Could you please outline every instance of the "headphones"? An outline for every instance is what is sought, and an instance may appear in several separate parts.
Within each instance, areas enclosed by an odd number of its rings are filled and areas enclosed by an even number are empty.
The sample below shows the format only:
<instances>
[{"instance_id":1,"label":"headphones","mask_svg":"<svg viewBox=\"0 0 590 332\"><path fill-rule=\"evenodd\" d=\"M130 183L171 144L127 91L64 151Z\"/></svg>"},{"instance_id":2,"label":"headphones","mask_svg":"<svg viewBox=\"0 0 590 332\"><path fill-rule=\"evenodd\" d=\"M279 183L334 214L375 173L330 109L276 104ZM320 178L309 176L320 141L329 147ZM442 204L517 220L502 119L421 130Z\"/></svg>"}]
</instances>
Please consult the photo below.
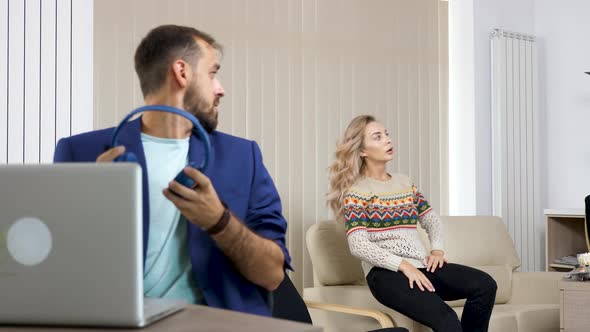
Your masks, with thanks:
<instances>
[{"instance_id":1,"label":"headphones","mask_svg":"<svg viewBox=\"0 0 590 332\"><path fill-rule=\"evenodd\" d=\"M136 114L151 111L160 111L179 115L189 120L193 123L193 127L192 132L196 134L198 138L200 138L204 146L204 158L202 164L198 165L194 162L189 162L189 166L197 169L201 172L204 172L207 168L211 151L210 141L207 133L203 128L197 118L191 114L183 110L174 107L163 105L150 105L137 108L127 115L116 128L113 134L111 144L112 147L118 146L118 135L120 131L128 121L132 117ZM195 182L182 171L174 179L180 183L187 187L192 188L195 186ZM139 163L136 155L131 152L125 152L114 160L116 162L130 162Z\"/></svg>"}]
</instances>

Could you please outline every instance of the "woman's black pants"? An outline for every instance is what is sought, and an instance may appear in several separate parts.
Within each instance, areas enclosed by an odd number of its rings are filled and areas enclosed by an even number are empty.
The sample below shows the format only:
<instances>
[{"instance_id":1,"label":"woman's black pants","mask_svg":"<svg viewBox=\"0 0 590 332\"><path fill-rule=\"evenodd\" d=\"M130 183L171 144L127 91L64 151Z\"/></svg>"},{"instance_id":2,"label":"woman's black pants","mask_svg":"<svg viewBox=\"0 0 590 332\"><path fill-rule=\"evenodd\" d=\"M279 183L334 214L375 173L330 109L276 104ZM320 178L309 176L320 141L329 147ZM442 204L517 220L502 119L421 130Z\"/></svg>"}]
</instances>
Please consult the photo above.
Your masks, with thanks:
<instances>
[{"instance_id":1,"label":"woman's black pants","mask_svg":"<svg viewBox=\"0 0 590 332\"><path fill-rule=\"evenodd\" d=\"M436 292L431 292L427 290L422 291L414 283L413 290L409 286L409 279L401 272L397 272L377 267L373 267L367 276L368 285L375 298L384 305L418 322L431 328L436 332L455 332L459 331L472 332L483 332L488 330L489 322L495 299L497 286L495 281L486 273L476 269L462 265L447 263L441 268L437 268L434 273L419 269L430 281ZM450 301L460 299L466 299L461 319L460 321L455 312L443 301Z\"/></svg>"}]
</instances>

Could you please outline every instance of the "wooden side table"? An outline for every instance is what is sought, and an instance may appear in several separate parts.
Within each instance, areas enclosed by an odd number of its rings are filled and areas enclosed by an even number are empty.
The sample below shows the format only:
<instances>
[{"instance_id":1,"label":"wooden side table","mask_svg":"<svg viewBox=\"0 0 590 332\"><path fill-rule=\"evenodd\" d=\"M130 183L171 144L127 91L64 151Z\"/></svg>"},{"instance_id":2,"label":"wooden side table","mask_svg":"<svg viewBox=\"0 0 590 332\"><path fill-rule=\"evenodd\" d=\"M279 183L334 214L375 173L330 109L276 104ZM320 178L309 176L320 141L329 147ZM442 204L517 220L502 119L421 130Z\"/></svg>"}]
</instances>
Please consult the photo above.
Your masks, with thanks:
<instances>
[{"instance_id":1,"label":"wooden side table","mask_svg":"<svg viewBox=\"0 0 590 332\"><path fill-rule=\"evenodd\" d=\"M561 280L559 281L560 295L560 331L574 332L581 331L590 331L590 281L583 281Z\"/></svg>"}]
</instances>

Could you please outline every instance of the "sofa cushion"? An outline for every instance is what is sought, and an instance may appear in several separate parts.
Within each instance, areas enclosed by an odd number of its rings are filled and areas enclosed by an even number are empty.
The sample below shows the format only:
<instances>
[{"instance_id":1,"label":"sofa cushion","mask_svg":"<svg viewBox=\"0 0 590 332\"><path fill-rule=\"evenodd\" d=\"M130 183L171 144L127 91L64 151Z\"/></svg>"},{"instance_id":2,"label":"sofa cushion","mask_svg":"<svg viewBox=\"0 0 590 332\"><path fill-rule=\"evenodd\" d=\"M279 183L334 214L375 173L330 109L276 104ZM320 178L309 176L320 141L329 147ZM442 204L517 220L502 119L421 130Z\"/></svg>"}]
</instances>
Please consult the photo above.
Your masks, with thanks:
<instances>
[{"instance_id":1,"label":"sofa cushion","mask_svg":"<svg viewBox=\"0 0 590 332\"><path fill-rule=\"evenodd\" d=\"M472 267L484 272L488 274L496 281L497 285L497 289L495 303L498 304L503 304L510 300L512 293L512 278L513 274L512 269L510 266L503 265L505 266L474 266ZM458 300L456 301L452 301L446 302L452 307L456 307L463 306L466 300Z\"/></svg>"},{"instance_id":2,"label":"sofa cushion","mask_svg":"<svg viewBox=\"0 0 590 332\"><path fill-rule=\"evenodd\" d=\"M559 303L560 294L558 282L563 278L564 273L556 272L525 272L515 271L512 275L512 294L508 304L521 304L538 303L542 304L547 303Z\"/></svg>"},{"instance_id":3,"label":"sofa cushion","mask_svg":"<svg viewBox=\"0 0 590 332\"><path fill-rule=\"evenodd\" d=\"M343 285L347 284L352 285L360 285L366 283L360 260L351 255L346 237L345 226L332 221L314 223L306 233L306 242L313 264L315 281L316 285Z\"/></svg>"},{"instance_id":4,"label":"sofa cushion","mask_svg":"<svg viewBox=\"0 0 590 332\"><path fill-rule=\"evenodd\" d=\"M505 304L503 305L496 305L493 310L489 331L507 331L530 332L542 332L559 331L560 327L559 316L559 304L527 304L515 305ZM516 328L501 330L495 329L496 319L507 316L512 317L516 323ZM452 308L457 312L459 316L462 315L463 307Z\"/></svg>"},{"instance_id":5,"label":"sofa cushion","mask_svg":"<svg viewBox=\"0 0 590 332\"><path fill-rule=\"evenodd\" d=\"M560 319L559 315L560 313L559 304L543 304L535 305L527 304L529 305L524 305L517 311L518 331L521 332L544 332L557 331L560 327Z\"/></svg>"},{"instance_id":6,"label":"sofa cushion","mask_svg":"<svg viewBox=\"0 0 590 332\"><path fill-rule=\"evenodd\" d=\"M493 311L490 320L489 325L488 332L514 332L518 331L518 324L517 317L512 313L508 311L501 310L497 310L497 305ZM457 314L460 319L464 307L457 307L453 308ZM426 329L423 331L431 331Z\"/></svg>"}]
</instances>

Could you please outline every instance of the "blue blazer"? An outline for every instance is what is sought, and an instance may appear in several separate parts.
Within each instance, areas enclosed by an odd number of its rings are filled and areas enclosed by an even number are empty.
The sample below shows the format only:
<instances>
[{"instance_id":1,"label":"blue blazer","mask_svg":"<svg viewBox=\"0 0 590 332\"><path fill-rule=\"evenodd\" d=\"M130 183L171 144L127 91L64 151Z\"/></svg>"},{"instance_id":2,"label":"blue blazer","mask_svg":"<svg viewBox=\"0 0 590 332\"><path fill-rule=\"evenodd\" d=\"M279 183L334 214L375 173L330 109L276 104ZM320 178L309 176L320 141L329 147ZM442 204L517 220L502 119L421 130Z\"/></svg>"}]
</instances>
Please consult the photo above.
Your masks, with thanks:
<instances>
[{"instance_id":1,"label":"blue blazer","mask_svg":"<svg viewBox=\"0 0 590 332\"><path fill-rule=\"evenodd\" d=\"M255 142L215 131L210 134L211 152L208 169L204 174L210 178L221 200L227 204L232 213L256 233L277 243L283 251L285 259L285 268L290 268L290 257L285 245L286 221L282 215L281 202L273 181L263 163L260 149ZM268 304L268 292L247 280L235 269L230 261L219 249L209 235L197 226L188 223L188 236L192 275L197 281L209 306L268 316L271 314ZM57 144L54 156L54 162L94 162L99 155L109 149L114 128L108 128L61 139ZM143 254L145 263L149 226L148 175L141 137L141 119L136 119L126 124L122 129L119 136L119 143L125 146L127 152L133 152L137 157L143 171ZM200 163L203 158L203 146L194 134L190 139L189 160Z\"/></svg>"}]
</instances>

